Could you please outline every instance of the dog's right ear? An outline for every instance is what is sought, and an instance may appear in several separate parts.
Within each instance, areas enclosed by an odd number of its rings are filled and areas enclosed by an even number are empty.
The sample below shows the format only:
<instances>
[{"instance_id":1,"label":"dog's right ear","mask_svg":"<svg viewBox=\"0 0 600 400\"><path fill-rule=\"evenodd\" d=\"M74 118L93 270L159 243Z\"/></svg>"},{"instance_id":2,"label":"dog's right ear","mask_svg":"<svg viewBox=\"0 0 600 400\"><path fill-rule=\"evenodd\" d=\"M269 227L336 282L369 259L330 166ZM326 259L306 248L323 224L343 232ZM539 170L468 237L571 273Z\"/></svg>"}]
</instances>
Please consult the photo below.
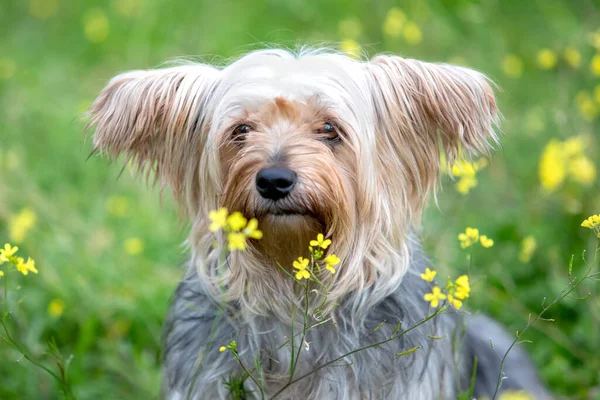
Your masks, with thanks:
<instances>
[{"instance_id":1,"label":"dog's right ear","mask_svg":"<svg viewBox=\"0 0 600 400\"><path fill-rule=\"evenodd\" d=\"M143 171L148 173L153 170L156 174L153 179L161 180L161 184L169 184L176 194L180 192L187 166L200 156L208 123L206 116L206 107L219 73L217 69L204 65L195 64L162 69L128 72L117 76L111 80L91 106L87 128L95 128L93 139L94 151L104 152L113 157L123 153Z\"/></svg>"}]
</instances>

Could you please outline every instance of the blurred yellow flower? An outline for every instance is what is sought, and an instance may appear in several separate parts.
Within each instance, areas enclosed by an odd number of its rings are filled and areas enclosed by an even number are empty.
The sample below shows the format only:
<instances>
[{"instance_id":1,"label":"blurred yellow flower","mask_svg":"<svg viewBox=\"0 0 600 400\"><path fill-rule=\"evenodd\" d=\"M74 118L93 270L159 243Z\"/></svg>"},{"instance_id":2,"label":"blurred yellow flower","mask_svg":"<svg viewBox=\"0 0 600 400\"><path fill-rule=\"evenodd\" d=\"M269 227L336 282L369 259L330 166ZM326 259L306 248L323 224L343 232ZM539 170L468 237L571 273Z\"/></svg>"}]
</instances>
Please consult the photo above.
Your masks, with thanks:
<instances>
[{"instance_id":1,"label":"blurred yellow flower","mask_svg":"<svg viewBox=\"0 0 600 400\"><path fill-rule=\"evenodd\" d=\"M117 13L127 17L132 17L140 7L141 0L113 0L112 5L113 9L117 11Z\"/></svg>"},{"instance_id":2,"label":"blurred yellow flower","mask_svg":"<svg viewBox=\"0 0 600 400\"><path fill-rule=\"evenodd\" d=\"M437 274L437 271L433 270L430 270L430 268L426 268L425 272L419 275L424 280L429 282L433 281L433 280Z\"/></svg>"},{"instance_id":3,"label":"blurred yellow flower","mask_svg":"<svg viewBox=\"0 0 600 400\"><path fill-rule=\"evenodd\" d=\"M228 210L223 207L218 210L213 210L209 212L209 218L211 222L209 229L211 232L215 232L225 227L227 222Z\"/></svg>"},{"instance_id":4,"label":"blurred yellow flower","mask_svg":"<svg viewBox=\"0 0 600 400\"><path fill-rule=\"evenodd\" d=\"M23 208L15 215L10 217L8 221L8 225L9 237L12 242L21 243L24 239L29 230L35 225L37 218L35 212L29 208Z\"/></svg>"},{"instance_id":5,"label":"blurred yellow flower","mask_svg":"<svg viewBox=\"0 0 600 400\"><path fill-rule=\"evenodd\" d=\"M357 18L347 18L340 21L338 25L338 30L340 37L355 40L359 38L362 32L362 28L360 22Z\"/></svg>"},{"instance_id":6,"label":"blurred yellow flower","mask_svg":"<svg viewBox=\"0 0 600 400\"><path fill-rule=\"evenodd\" d=\"M494 245L494 241L486 236L487 235L481 235L480 240L481 245L485 248L489 248L493 246Z\"/></svg>"},{"instance_id":7,"label":"blurred yellow flower","mask_svg":"<svg viewBox=\"0 0 600 400\"><path fill-rule=\"evenodd\" d=\"M531 259L536 249L537 245L536 239L532 236L526 236L521 243L521 247L519 255L519 260L523 263L528 263Z\"/></svg>"},{"instance_id":8,"label":"blurred yellow flower","mask_svg":"<svg viewBox=\"0 0 600 400\"><path fill-rule=\"evenodd\" d=\"M13 258L19 249L17 246L11 246L11 244L7 243L4 246L4 248L0 248L0 264L6 262L11 262Z\"/></svg>"},{"instance_id":9,"label":"blurred yellow flower","mask_svg":"<svg viewBox=\"0 0 600 400\"><path fill-rule=\"evenodd\" d=\"M29 12L33 17L44 20L50 17L55 14L58 8L58 0L29 0Z\"/></svg>"},{"instance_id":10,"label":"blurred yellow flower","mask_svg":"<svg viewBox=\"0 0 600 400\"><path fill-rule=\"evenodd\" d=\"M407 21L406 15L401 9L397 8L391 8L388 12L384 21L382 29L384 36L391 38L396 38L400 37L403 31L404 26Z\"/></svg>"},{"instance_id":11,"label":"blurred yellow flower","mask_svg":"<svg viewBox=\"0 0 600 400\"><path fill-rule=\"evenodd\" d=\"M64 310L64 303L62 300L58 299L54 299L49 303L48 307L48 311L49 315L55 318L59 317L63 314Z\"/></svg>"},{"instance_id":12,"label":"blurred yellow flower","mask_svg":"<svg viewBox=\"0 0 600 400\"><path fill-rule=\"evenodd\" d=\"M537 54L537 63L540 68L544 70L548 70L554 68L557 62L557 57L555 52L549 49L541 49Z\"/></svg>"},{"instance_id":13,"label":"blurred yellow flower","mask_svg":"<svg viewBox=\"0 0 600 400\"><path fill-rule=\"evenodd\" d=\"M258 220L254 218L252 218L244 229L243 232L247 237L254 239L260 239L264 236L263 235L262 231L258 230Z\"/></svg>"},{"instance_id":14,"label":"blurred yellow flower","mask_svg":"<svg viewBox=\"0 0 600 400\"><path fill-rule=\"evenodd\" d=\"M455 280L455 284L456 288L454 294L455 297L462 300L469 297L470 291L471 291L469 279L467 275L461 275Z\"/></svg>"},{"instance_id":15,"label":"blurred yellow flower","mask_svg":"<svg viewBox=\"0 0 600 400\"><path fill-rule=\"evenodd\" d=\"M598 76L600 77L600 53L598 53L593 56L590 66L590 69L593 74L593 75Z\"/></svg>"},{"instance_id":16,"label":"blurred yellow flower","mask_svg":"<svg viewBox=\"0 0 600 400\"><path fill-rule=\"evenodd\" d=\"M136 237L132 237L125 240L124 244L124 248L127 253L131 255L137 255L141 253L144 249L144 244L142 240L141 239Z\"/></svg>"},{"instance_id":17,"label":"blurred yellow flower","mask_svg":"<svg viewBox=\"0 0 600 400\"><path fill-rule=\"evenodd\" d=\"M581 62L581 55L579 51L575 48L571 46L568 47L564 49L564 57L567 63L573 68L577 68L580 66Z\"/></svg>"},{"instance_id":18,"label":"blurred yellow flower","mask_svg":"<svg viewBox=\"0 0 600 400\"><path fill-rule=\"evenodd\" d=\"M504 57L502 64L502 68L505 75L512 78L518 78L522 76L523 70L523 63L521 59L517 56L512 54L509 54Z\"/></svg>"},{"instance_id":19,"label":"blurred yellow flower","mask_svg":"<svg viewBox=\"0 0 600 400\"><path fill-rule=\"evenodd\" d=\"M245 227L247 222L247 220L243 215L241 212L237 211L233 213L227 218L227 223L230 229L234 231L239 231Z\"/></svg>"},{"instance_id":20,"label":"blurred yellow flower","mask_svg":"<svg viewBox=\"0 0 600 400\"><path fill-rule=\"evenodd\" d=\"M456 190L463 195L465 195L469 193L472 188L476 187L478 182L476 178L473 176L465 176L460 178L460 179L455 186Z\"/></svg>"},{"instance_id":21,"label":"blurred yellow flower","mask_svg":"<svg viewBox=\"0 0 600 400\"><path fill-rule=\"evenodd\" d=\"M581 91L576 95L575 100L580 112L585 119L589 121L594 120L598 113L598 109L596 105L593 100L587 92Z\"/></svg>"},{"instance_id":22,"label":"blurred yellow flower","mask_svg":"<svg viewBox=\"0 0 600 400\"><path fill-rule=\"evenodd\" d=\"M507 390L507 391L502 392L499 396L498 400L535 400L535 397L529 394L528 392L524 391Z\"/></svg>"},{"instance_id":23,"label":"blurred yellow flower","mask_svg":"<svg viewBox=\"0 0 600 400\"><path fill-rule=\"evenodd\" d=\"M455 297L451 295L447 295L448 303L451 305L456 309L460 309L461 308L463 304L462 301Z\"/></svg>"},{"instance_id":24,"label":"blurred yellow flower","mask_svg":"<svg viewBox=\"0 0 600 400\"><path fill-rule=\"evenodd\" d=\"M361 54L361 48L357 41L351 39L347 39L347 40L342 41L340 45L340 51L351 57L356 59L360 58Z\"/></svg>"},{"instance_id":25,"label":"blurred yellow flower","mask_svg":"<svg viewBox=\"0 0 600 400\"><path fill-rule=\"evenodd\" d=\"M597 84L594 90L594 99L597 104L600 104L600 84Z\"/></svg>"},{"instance_id":26,"label":"blurred yellow flower","mask_svg":"<svg viewBox=\"0 0 600 400\"><path fill-rule=\"evenodd\" d=\"M17 270L23 274L24 275L28 275L29 272L34 272L32 273L38 274L38 270L35 267L35 261L29 257L26 263L23 258L19 257L17 260L17 264L16 266Z\"/></svg>"},{"instance_id":27,"label":"blurred yellow flower","mask_svg":"<svg viewBox=\"0 0 600 400\"><path fill-rule=\"evenodd\" d=\"M3 277L4 275L4 273L1 269L0 271L0 277Z\"/></svg>"},{"instance_id":28,"label":"blurred yellow flower","mask_svg":"<svg viewBox=\"0 0 600 400\"><path fill-rule=\"evenodd\" d=\"M242 251L246 249L246 237L244 233L238 232L232 232L228 234L228 249L231 251L240 250Z\"/></svg>"},{"instance_id":29,"label":"blurred yellow flower","mask_svg":"<svg viewBox=\"0 0 600 400\"><path fill-rule=\"evenodd\" d=\"M416 45L422 42L422 33L419 27L416 23L410 21L406 23L403 33L405 39L408 44L412 45Z\"/></svg>"},{"instance_id":30,"label":"blurred yellow flower","mask_svg":"<svg viewBox=\"0 0 600 400\"><path fill-rule=\"evenodd\" d=\"M563 142L564 150L566 157L570 157L578 155L584 151L585 145L584 140L582 136L575 136L569 138Z\"/></svg>"},{"instance_id":31,"label":"blurred yellow flower","mask_svg":"<svg viewBox=\"0 0 600 400\"><path fill-rule=\"evenodd\" d=\"M224 346L221 346L219 349L220 352L223 352L228 349Z\"/></svg>"},{"instance_id":32,"label":"blurred yellow flower","mask_svg":"<svg viewBox=\"0 0 600 400\"><path fill-rule=\"evenodd\" d=\"M87 40L94 43L100 43L106 40L109 34L110 28L109 21L104 11L100 9L94 9L87 12L84 16L84 34Z\"/></svg>"},{"instance_id":33,"label":"blurred yellow flower","mask_svg":"<svg viewBox=\"0 0 600 400\"><path fill-rule=\"evenodd\" d=\"M437 286L433 287L433 288L431 293L428 293L424 295L424 300L430 302L430 306L433 308L437 308L439 305L439 300L443 300L446 299L446 295L442 293L440 288Z\"/></svg>"},{"instance_id":34,"label":"blurred yellow flower","mask_svg":"<svg viewBox=\"0 0 600 400\"><path fill-rule=\"evenodd\" d=\"M323 249L327 249L328 247L332 242L330 239L325 239L323 234L319 233L317 236L317 240L311 240L310 242L310 246L315 247L319 247Z\"/></svg>"},{"instance_id":35,"label":"blurred yellow flower","mask_svg":"<svg viewBox=\"0 0 600 400\"><path fill-rule=\"evenodd\" d=\"M488 163L486 159L480 159L473 162L469 162L464 160L458 161L452 165L450 174L460 178L455 187L458 192L464 195L468 194L471 189L477 185L476 172L486 167Z\"/></svg>"},{"instance_id":36,"label":"blurred yellow flower","mask_svg":"<svg viewBox=\"0 0 600 400\"><path fill-rule=\"evenodd\" d=\"M129 209L129 201L127 197L123 196L112 196L107 199L106 207L109 214L116 217L122 217L126 215Z\"/></svg>"},{"instance_id":37,"label":"blurred yellow flower","mask_svg":"<svg viewBox=\"0 0 600 400\"><path fill-rule=\"evenodd\" d=\"M15 62L11 58L5 57L1 58L0 59L0 80L7 80L13 77L14 74L16 70L16 66Z\"/></svg>"},{"instance_id":38,"label":"blurred yellow flower","mask_svg":"<svg viewBox=\"0 0 600 400\"><path fill-rule=\"evenodd\" d=\"M588 41L590 45L596 48L596 50L600 51L600 31L596 31L598 32L593 32L588 35Z\"/></svg>"},{"instance_id":39,"label":"blurred yellow flower","mask_svg":"<svg viewBox=\"0 0 600 400\"><path fill-rule=\"evenodd\" d=\"M553 139L544 148L540 162L539 169L539 174L541 185L547 192L551 192L557 189L564 182L566 175L566 171L565 160L562 143L557 140Z\"/></svg>"},{"instance_id":40,"label":"blurred yellow flower","mask_svg":"<svg viewBox=\"0 0 600 400\"><path fill-rule=\"evenodd\" d=\"M332 267L340 263L340 260L336 255L332 254L327 256L324 260L325 264L325 268L332 274L333 274L337 271Z\"/></svg>"},{"instance_id":41,"label":"blurred yellow flower","mask_svg":"<svg viewBox=\"0 0 600 400\"><path fill-rule=\"evenodd\" d=\"M461 233L458 235L458 239L460 242L460 244L463 249L471 246L479 241L479 230L475 228L473 228L467 227L465 233Z\"/></svg>"},{"instance_id":42,"label":"blurred yellow flower","mask_svg":"<svg viewBox=\"0 0 600 400\"><path fill-rule=\"evenodd\" d=\"M572 161L570 161L568 169L569 175L571 177L577 182L586 185L590 185L595 182L596 178L596 168L590 159L583 155L575 157Z\"/></svg>"}]
</instances>

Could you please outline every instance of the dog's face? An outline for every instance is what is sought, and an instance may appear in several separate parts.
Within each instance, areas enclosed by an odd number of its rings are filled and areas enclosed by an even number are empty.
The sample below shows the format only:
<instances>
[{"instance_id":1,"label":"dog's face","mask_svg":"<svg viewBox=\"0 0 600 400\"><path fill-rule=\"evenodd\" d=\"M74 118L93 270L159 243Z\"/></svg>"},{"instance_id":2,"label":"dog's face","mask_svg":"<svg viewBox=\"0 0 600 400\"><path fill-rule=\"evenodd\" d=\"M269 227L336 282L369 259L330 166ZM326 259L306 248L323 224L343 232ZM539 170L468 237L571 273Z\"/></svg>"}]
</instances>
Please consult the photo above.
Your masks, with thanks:
<instances>
[{"instance_id":1,"label":"dog's face","mask_svg":"<svg viewBox=\"0 0 600 400\"><path fill-rule=\"evenodd\" d=\"M178 199L184 204L193 222L191 241L196 252L209 245L206 215L220 205L258 219L265 238L253 244L233 274L248 284L253 275L264 276L265 262L287 263L306 252L308 241L321 232L334 238L333 250L343 261L335 278L345 291L368 285L376 280L401 277L405 269L406 237L439 173L441 148L450 162L455 158L461 145L464 151L486 152L489 140L497 140L493 130L497 114L493 93L484 75L464 68L426 63L384 55L365 63L337 54L315 52L296 56L284 51L262 51L249 54L221 70L205 65L190 65L159 70L129 72L114 78L92 106L90 124L96 126L95 146L113 155L124 152L143 167L155 168L157 179L170 186Z\"/></svg>"}]
</instances>

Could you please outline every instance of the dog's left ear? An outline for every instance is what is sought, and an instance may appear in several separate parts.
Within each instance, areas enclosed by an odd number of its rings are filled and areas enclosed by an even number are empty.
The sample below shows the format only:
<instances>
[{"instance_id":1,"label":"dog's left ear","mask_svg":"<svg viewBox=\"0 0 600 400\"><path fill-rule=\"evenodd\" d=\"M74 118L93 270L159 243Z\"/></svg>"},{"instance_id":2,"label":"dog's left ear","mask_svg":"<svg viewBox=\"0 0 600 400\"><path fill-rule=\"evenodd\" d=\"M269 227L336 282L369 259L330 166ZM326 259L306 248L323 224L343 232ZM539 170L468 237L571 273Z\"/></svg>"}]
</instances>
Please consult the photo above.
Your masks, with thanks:
<instances>
[{"instance_id":1,"label":"dog's left ear","mask_svg":"<svg viewBox=\"0 0 600 400\"><path fill-rule=\"evenodd\" d=\"M457 159L460 148L466 155L474 153L486 154L499 139L494 131L499 119L495 98L490 82L484 75L469 69L450 65L429 63L393 56L377 56L367 64L368 73L378 127L378 151L386 153L399 161L410 186L410 197L423 198L436 181L440 171L440 142L449 163Z\"/></svg>"}]
</instances>

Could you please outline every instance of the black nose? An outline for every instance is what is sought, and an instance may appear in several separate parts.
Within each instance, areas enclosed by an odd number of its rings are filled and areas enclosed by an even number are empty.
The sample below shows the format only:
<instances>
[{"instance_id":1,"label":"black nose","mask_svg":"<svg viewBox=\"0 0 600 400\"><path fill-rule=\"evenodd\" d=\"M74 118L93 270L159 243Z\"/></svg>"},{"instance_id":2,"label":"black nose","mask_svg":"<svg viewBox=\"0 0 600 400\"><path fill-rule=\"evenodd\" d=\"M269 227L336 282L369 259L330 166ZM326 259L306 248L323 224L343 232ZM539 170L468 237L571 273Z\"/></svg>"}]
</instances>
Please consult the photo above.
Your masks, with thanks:
<instances>
[{"instance_id":1,"label":"black nose","mask_svg":"<svg viewBox=\"0 0 600 400\"><path fill-rule=\"evenodd\" d=\"M287 196L292 189L296 182L296 176L295 172L287 168L271 167L269 168L265 168L259 171L256 177L256 186L258 191L263 198L270 199L275 201Z\"/></svg>"}]
</instances>

